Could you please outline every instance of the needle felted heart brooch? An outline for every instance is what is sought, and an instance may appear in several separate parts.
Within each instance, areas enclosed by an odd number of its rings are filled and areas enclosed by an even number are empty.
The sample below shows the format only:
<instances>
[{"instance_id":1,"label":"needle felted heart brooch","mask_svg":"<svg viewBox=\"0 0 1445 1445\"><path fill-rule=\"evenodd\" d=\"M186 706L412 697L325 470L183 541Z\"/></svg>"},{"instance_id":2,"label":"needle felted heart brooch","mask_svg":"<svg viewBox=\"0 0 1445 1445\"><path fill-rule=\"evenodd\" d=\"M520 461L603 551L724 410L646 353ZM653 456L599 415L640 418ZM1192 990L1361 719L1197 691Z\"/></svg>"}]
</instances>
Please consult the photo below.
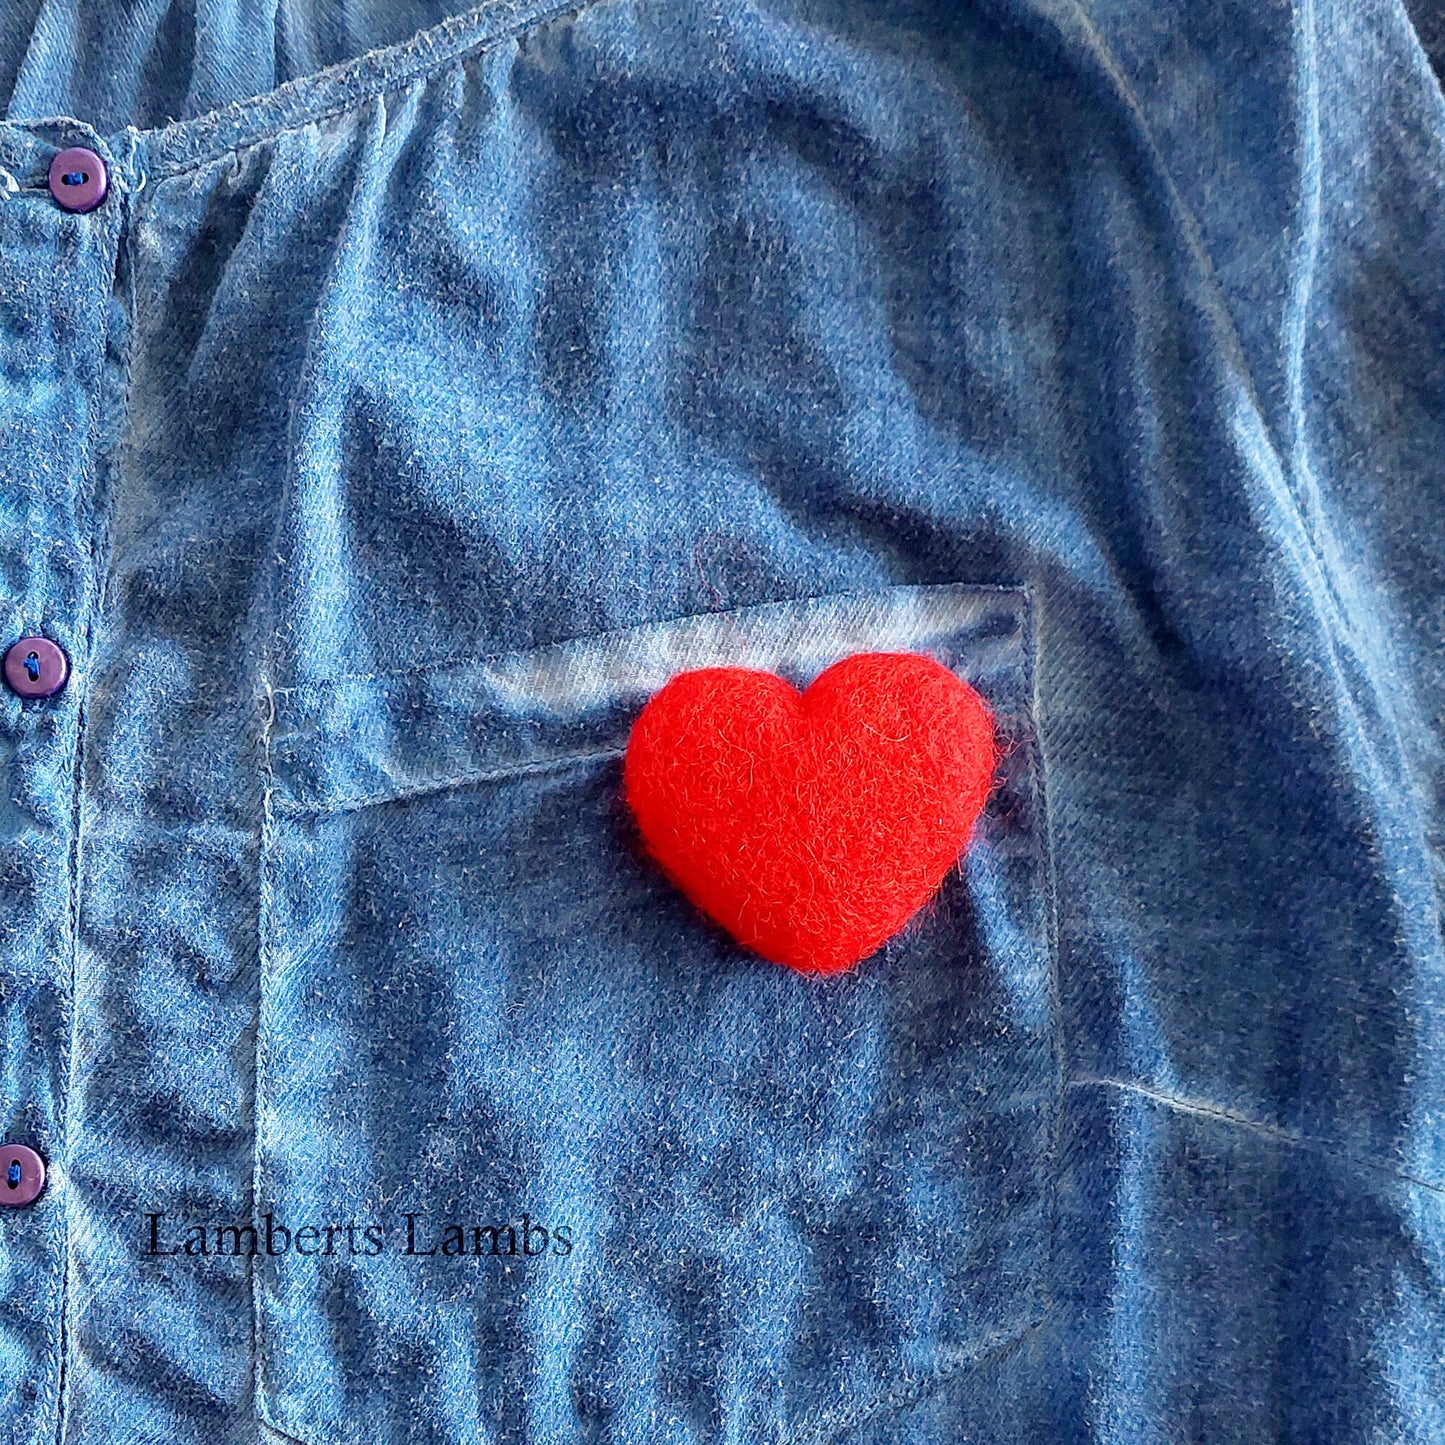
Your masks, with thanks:
<instances>
[{"instance_id":1,"label":"needle felted heart brooch","mask_svg":"<svg viewBox=\"0 0 1445 1445\"><path fill-rule=\"evenodd\" d=\"M623 765L624 792L647 852L691 901L753 952L803 972L828 975L845 972L895 934L932 897L965 848L990 792L998 756L992 715L981 697L950 670L926 655L877 652L851 655L824 669L803 693L774 673L735 667L708 667L677 674L648 699L632 726Z\"/></svg>"}]
</instances>

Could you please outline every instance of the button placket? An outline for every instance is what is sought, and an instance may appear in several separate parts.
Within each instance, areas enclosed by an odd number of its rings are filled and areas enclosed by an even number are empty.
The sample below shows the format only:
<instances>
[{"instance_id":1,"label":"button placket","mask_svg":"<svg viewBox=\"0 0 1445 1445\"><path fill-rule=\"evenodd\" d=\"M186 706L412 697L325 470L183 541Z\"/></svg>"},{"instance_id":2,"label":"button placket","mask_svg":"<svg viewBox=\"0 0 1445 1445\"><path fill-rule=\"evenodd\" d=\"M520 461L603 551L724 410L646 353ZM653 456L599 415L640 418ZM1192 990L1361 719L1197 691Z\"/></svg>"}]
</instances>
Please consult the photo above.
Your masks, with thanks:
<instances>
[{"instance_id":1,"label":"button placket","mask_svg":"<svg viewBox=\"0 0 1445 1445\"><path fill-rule=\"evenodd\" d=\"M0 206L0 288L7 319L0 331L0 492L7 524L0 528L0 613L7 634L0 642L0 769L7 797L0 846L0 1027L12 1042L0 1088L0 1216L11 1284L0 1283L0 1331L7 1339L7 1369L0 1373L0 1417L27 1421L16 1441L54 1438L59 1403L61 1314L75 1289L67 1290L69 1190L64 1164L72 1145L74 1038L89 1026L74 1010L78 896L79 758L82 709L71 695L91 633L101 565L98 516L123 376L123 307L115 304L122 208L114 204L122 188L97 150L79 145L60 150L24 125L0 123L0 165L22 181Z\"/></svg>"}]
</instances>

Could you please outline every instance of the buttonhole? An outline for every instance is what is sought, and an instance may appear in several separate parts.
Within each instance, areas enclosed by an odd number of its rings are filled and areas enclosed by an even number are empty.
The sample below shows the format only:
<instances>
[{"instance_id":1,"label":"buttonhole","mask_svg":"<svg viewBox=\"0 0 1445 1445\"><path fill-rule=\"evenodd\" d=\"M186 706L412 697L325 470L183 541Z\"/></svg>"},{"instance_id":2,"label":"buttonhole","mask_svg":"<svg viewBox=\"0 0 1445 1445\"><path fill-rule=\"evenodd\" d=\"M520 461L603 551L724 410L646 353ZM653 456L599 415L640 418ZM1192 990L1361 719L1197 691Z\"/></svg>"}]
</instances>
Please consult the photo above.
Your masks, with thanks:
<instances>
[{"instance_id":1,"label":"buttonhole","mask_svg":"<svg viewBox=\"0 0 1445 1445\"><path fill-rule=\"evenodd\" d=\"M88 174L82 171L74 172L64 173L61 178L63 184L70 186L77 186L85 183L88 179Z\"/></svg>"},{"instance_id":2,"label":"buttonhole","mask_svg":"<svg viewBox=\"0 0 1445 1445\"><path fill-rule=\"evenodd\" d=\"M22 1180L22 1167L19 1161L13 1160L9 1163L6 1175L7 1186L12 1189L19 1187Z\"/></svg>"},{"instance_id":3,"label":"buttonhole","mask_svg":"<svg viewBox=\"0 0 1445 1445\"><path fill-rule=\"evenodd\" d=\"M27 656L24 662L25 669L31 681L38 681L40 673L40 660L36 651L31 651Z\"/></svg>"}]
</instances>

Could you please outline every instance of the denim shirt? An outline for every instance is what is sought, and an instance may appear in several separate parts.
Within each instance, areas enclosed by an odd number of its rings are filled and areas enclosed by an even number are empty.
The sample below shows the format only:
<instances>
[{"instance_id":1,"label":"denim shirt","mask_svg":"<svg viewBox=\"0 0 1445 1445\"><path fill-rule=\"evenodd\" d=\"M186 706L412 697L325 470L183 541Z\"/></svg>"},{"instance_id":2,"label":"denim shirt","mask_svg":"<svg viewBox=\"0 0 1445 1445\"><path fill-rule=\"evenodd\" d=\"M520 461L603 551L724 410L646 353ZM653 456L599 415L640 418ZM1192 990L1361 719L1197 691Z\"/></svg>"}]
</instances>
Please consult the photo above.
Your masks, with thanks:
<instances>
[{"instance_id":1,"label":"denim shirt","mask_svg":"<svg viewBox=\"0 0 1445 1445\"><path fill-rule=\"evenodd\" d=\"M0 703L0 1440L46 1445L956 1445L960 1442L1440 1442L1445 1428L1445 100L1399 0L496 0L467 11L400 0L254 5L11 0L0 23L0 642L19 671ZM759 959L697 911L639 846L618 784L631 721L670 676L702 665L754 666L797 683L862 650L931 654L987 699L1006 747L976 838L918 917L855 970L823 980Z\"/></svg>"}]
</instances>

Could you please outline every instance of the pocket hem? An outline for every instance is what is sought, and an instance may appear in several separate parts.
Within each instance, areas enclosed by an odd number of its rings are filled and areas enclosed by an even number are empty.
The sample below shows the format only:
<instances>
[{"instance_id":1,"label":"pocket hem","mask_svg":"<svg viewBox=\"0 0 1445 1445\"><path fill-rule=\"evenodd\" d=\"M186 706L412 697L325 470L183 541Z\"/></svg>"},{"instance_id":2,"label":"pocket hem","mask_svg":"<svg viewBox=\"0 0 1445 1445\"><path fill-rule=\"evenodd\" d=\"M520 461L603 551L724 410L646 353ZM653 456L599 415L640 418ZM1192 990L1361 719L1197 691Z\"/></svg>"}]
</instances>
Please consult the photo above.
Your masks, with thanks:
<instances>
[{"instance_id":1,"label":"pocket hem","mask_svg":"<svg viewBox=\"0 0 1445 1445\"><path fill-rule=\"evenodd\" d=\"M996 652L1027 644L1028 593L1025 587L945 583L896 586L772 601L738 609L659 620L510 652L426 665L403 672L376 672L266 688L265 758L278 810L288 814L345 811L476 780L499 779L544 760L624 748L632 718L647 697L680 670L722 664L776 671L801 685L838 654L837 639L856 637L860 651L967 651L974 664L987 668Z\"/></svg>"}]
</instances>

